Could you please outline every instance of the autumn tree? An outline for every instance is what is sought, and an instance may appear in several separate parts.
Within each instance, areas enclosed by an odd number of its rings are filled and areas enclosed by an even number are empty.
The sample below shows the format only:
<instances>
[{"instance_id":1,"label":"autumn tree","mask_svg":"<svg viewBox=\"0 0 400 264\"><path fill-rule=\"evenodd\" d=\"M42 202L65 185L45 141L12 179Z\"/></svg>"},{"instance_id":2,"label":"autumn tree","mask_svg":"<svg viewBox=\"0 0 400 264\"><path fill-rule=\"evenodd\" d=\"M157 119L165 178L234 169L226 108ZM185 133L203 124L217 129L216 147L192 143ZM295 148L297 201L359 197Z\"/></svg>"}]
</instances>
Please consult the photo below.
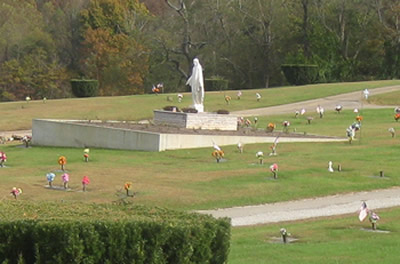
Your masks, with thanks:
<instances>
[{"instance_id":1,"label":"autumn tree","mask_svg":"<svg viewBox=\"0 0 400 264\"><path fill-rule=\"evenodd\" d=\"M143 81L148 69L148 51L143 42L143 37L141 33L146 23L147 9L136 0L91 0L89 6L81 12L83 47L81 51L82 57L82 70L86 77L98 79L100 84L100 95L118 95L138 93L143 93Z\"/></svg>"}]
</instances>

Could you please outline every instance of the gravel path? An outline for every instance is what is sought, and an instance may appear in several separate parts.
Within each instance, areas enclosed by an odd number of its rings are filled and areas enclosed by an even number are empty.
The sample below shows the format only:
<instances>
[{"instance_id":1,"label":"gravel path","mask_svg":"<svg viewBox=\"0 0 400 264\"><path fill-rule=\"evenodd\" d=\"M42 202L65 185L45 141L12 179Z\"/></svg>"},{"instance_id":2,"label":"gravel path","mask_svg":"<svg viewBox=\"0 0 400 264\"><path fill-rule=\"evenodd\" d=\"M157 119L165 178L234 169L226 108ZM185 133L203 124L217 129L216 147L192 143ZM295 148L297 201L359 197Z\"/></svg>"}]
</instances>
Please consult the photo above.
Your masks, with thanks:
<instances>
[{"instance_id":1,"label":"gravel path","mask_svg":"<svg viewBox=\"0 0 400 264\"><path fill-rule=\"evenodd\" d=\"M232 226L243 226L290 221L312 218L348 214L356 214L361 205L362 201L365 201L370 209L376 209L400 206L400 188L387 189L364 192L341 194L330 196L268 204L212 210L197 211L200 213L210 214L217 218L222 217L227 217L231 218ZM291 104L243 111L239 111L232 113L241 116L259 116L279 114L292 113L305 107L306 111L314 111L319 104L327 110L333 110L337 104L343 105L343 109L349 109L360 108L362 93L359 91L350 93L333 96ZM370 96L400 90L400 86L370 89ZM390 108L394 106L379 106L369 104L363 100L363 108Z\"/></svg>"}]
</instances>

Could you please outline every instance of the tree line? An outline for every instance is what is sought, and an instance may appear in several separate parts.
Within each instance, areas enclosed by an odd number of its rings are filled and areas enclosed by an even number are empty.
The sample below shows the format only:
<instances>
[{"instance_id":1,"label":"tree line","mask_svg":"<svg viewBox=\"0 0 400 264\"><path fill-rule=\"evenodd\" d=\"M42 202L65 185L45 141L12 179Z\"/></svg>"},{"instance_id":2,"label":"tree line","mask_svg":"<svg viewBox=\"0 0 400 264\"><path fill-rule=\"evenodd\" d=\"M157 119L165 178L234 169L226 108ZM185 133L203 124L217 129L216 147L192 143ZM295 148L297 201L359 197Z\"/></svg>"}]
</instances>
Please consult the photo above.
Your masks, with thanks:
<instances>
[{"instance_id":1,"label":"tree line","mask_svg":"<svg viewBox=\"0 0 400 264\"><path fill-rule=\"evenodd\" d=\"M99 81L100 95L123 95L150 92L153 84L163 82L165 92L184 91L186 80L190 74L193 58L198 57L204 69L204 78L228 79L230 89L241 89L280 86L288 83L280 68L284 64L318 65L318 82L355 81L377 79L391 79L400 77L400 2L396 0L166 0L0 0L0 101L20 100L28 96L35 99L71 97L70 79L95 79Z\"/></svg>"}]
</instances>

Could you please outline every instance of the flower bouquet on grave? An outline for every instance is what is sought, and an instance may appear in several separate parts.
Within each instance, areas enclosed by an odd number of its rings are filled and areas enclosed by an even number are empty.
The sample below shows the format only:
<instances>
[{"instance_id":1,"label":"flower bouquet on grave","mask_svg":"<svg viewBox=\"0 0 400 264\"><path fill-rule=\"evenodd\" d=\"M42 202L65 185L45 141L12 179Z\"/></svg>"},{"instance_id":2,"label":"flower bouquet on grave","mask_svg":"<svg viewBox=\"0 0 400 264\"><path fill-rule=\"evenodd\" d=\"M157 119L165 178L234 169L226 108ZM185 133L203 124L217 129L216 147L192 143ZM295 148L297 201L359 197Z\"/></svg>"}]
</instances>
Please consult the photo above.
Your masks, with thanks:
<instances>
[{"instance_id":1,"label":"flower bouquet on grave","mask_svg":"<svg viewBox=\"0 0 400 264\"><path fill-rule=\"evenodd\" d=\"M16 197L22 194L22 189L20 188L13 187L10 193L10 194L14 196L15 200L16 199L18 198Z\"/></svg>"},{"instance_id":2,"label":"flower bouquet on grave","mask_svg":"<svg viewBox=\"0 0 400 264\"><path fill-rule=\"evenodd\" d=\"M400 113L396 113L394 116L395 121L398 121L400 118Z\"/></svg>"},{"instance_id":3,"label":"flower bouquet on grave","mask_svg":"<svg viewBox=\"0 0 400 264\"><path fill-rule=\"evenodd\" d=\"M283 124L283 130L286 134L287 133L290 126L290 122L288 121L283 121L282 126Z\"/></svg>"},{"instance_id":4,"label":"flower bouquet on grave","mask_svg":"<svg viewBox=\"0 0 400 264\"><path fill-rule=\"evenodd\" d=\"M372 225L372 229L375 230L376 230L377 226L377 221L381 219L380 218L375 212L370 212L369 219L369 220Z\"/></svg>"},{"instance_id":5,"label":"flower bouquet on grave","mask_svg":"<svg viewBox=\"0 0 400 264\"><path fill-rule=\"evenodd\" d=\"M269 123L267 126L267 131L269 132L273 132L276 126L274 123Z\"/></svg>"},{"instance_id":6,"label":"flower bouquet on grave","mask_svg":"<svg viewBox=\"0 0 400 264\"><path fill-rule=\"evenodd\" d=\"M87 148L85 149L84 150L84 155L83 153L84 159L84 161L87 162L89 161L89 154L90 150Z\"/></svg>"},{"instance_id":7,"label":"flower bouquet on grave","mask_svg":"<svg viewBox=\"0 0 400 264\"><path fill-rule=\"evenodd\" d=\"M28 135L25 135L22 139L22 141L25 145L26 148L28 148L30 143L32 139L32 137Z\"/></svg>"},{"instance_id":8,"label":"flower bouquet on grave","mask_svg":"<svg viewBox=\"0 0 400 264\"><path fill-rule=\"evenodd\" d=\"M65 166L67 162L67 160L65 156L60 156L58 159L58 163L61 167L62 172L63 171L65 170Z\"/></svg>"},{"instance_id":9,"label":"flower bouquet on grave","mask_svg":"<svg viewBox=\"0 0 400 264\"><path fill-rule=\"evenodd\" d=\"M356 117L356 121L359 123L361 123L362 119L363 121L363 116L359 115L357 116Z\"/></svg>"},{"instance_id":10,"label":"flower bouquet on grave","mask_svg":"<svg viewBox=\"0 0 400 264\"><path fill-rule=\"evenodd\" d=\"M258 159L260 164L263 164L264 159L264 155L262 151L258 151L256 154L256 156Z\"/></svg>"},{"instance_id":11,"label":"flower bouquet on grave","mask_svg":"<svg viewBox=\"0 0 400 264\"><path fill-rule=\"evenodd\" d=\"M224 156L224 152L221 150L215 150L212 153L212 155L216 160L218 164L220 161Z\"/></svg>"},{"instance_id":12,"label":"flower bouquet on grave","mask_svg":"<svg viewBox=\"0 0 400 264\"><path fill-rule=\"evenodd\" d=\"M54 180L56 175L53 173L47 173L46 176L47 182L48 180L49 187L53 188L52 187L52 183Z\"/></svg>"},{"instance_id":13,"label":"flower bouquet on grave","mask_svg":"<svg viewBox=\"0 0 400 264\"><path fill-rule=\"evenodd\" d=\"M67 189L68 188L69 178L69 174L65 173L63 174L62 174L61 178L62 178L64 189Z\"/></svg>"},{"instance_id":14,"label":"flower bouquet on grave","mask_svg":"<svg viewBox=\"0 0 400 264\"><path fill-rule=\"evenodd\" d=\"M227 95L226 94L225 99L226 103L229 104L230 104L231 98L232 100L231 96Z\"/></svg>"},{"instance_id":15,"label":"flower bouquet on grave","mask_svg":"<svg viewBox=\"0 0 400 264\"><path fill-rule=\"evenodd\" d=\"M84 176L82 180L82 185L84 193L86 190L87 185L90 183L90 178L89 180L88 176Z\"/></svg>"},{"instance_id":16,"label":"flower bouquet on grave","mask_svg":"<svg viewBox=\"0 0 400 264\"><path fill-rule=\"evenodd\" d=\"M124 188L126 192L127 197L128 196L133 197L133 193L132 192L133 186L132 182L127 182L124 184Z\"/></svg>"},{"instance_id":17,"label":"flower bouquet on grave","mask_svg":"<svg viewBox=\"0 0 400 264\"><path fill-rule=\"evenodd\" d=\"M286 228L281 228L280 231L283 241L283 243L285 243L286 245L287 241L287 237L292 235L286 231L288 230L284 229Z\"/></svg>"},{"instance_id":18,"label":"flower bouquet on grave","mask_svg":"<svg viewBox=\"0 0 400 264\"><path fill-rule=\"evenodd\" d=\"M274 179L277 179L278 175L278 165L275 163L273 164L269 167L271 172L273 173L273 175Z\"/></svg>"},{"instance_id":19,"label":"flower bouquet on grave","mask_svg":"<svg viewBox=\"0 0 400 264\"><path fill-rule=\"evenodd\" d=\"M1 151L0 152L0 167L4 167L4 163L7 161L7 157L5 153Z\"/></svg>"}]
</instances>

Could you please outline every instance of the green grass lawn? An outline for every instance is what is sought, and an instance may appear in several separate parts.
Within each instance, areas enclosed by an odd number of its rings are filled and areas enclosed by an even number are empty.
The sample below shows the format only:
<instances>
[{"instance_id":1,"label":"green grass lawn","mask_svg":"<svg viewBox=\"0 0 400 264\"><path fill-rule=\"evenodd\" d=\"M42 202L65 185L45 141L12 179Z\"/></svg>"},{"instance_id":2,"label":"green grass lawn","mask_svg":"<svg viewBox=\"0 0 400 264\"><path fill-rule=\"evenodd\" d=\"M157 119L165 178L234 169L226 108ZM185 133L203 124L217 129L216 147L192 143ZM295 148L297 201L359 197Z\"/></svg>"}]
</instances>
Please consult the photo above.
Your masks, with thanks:
<instances>
[{"instance_id":1,"label":"green grass lawn","mask_svg":"<svg viewBox=\"0 0 400 264\"><path fill-rule=\"evenodd\" d=\"M182 102L178 104L176 94L143 95L112 97L81 98L67 99L47 100L45 103L40 100L33 100L28 103L23 101L17 102L0 103L0 110L2 117L0 120L0 130L7 130L30 129L32 125L31 120L35 118L76 119L127 120L140 120L153 118L153 109L161 109L165 106L170 105L175 105L181 108L189 106L192 102L190 93L184 93L184 98ZM285 87L268 89L250 90L242 90L243 94L241 100L236 100L236 91L216 92L207 92L205 98L205 107L206 111L215 111L219 109L226 109L230 111L241 110L284 104L360 90L387 86L400 85L400 80L395 80L391 81L379 81L324 84ZM224 99L224 94L229 95L233 98L228 106ZM256 92L260 93L262 97L261 101L257 103L255 95ZM173 101L167 101L167 97L171 97Z\"/></svg>"},{"instance_id":2,"label":"green grass lawn","mask_svg":"<svg viewBox=\"0 0 400 264\"><path fill-rule=\"evenodd\" d=\"M265 156L265 165L259 165L255 153L260 150L268 155L271 144L250 144L245 146L244 153L240 155L235 146L223 147L226 155L224 162L216 163L211 154L212 148L154 152L91 149L89 163L83 162L83 149L42 147L25 148L15 143L0 146L0 150L6 151L8 158L5 168L0 168L0 186L1 200L13 198L8 194L14 185L23 189L19 202L26 200L41 201L61 201L109 203L121 198L124 182L132 181L136 197L128 199L134 203L183 210L206 209L274 202L349 192L400 186L400 171L398 160L400 153L398 137L391 138L388 128L393 127L400 132L399 123L393 119L393 109L362 110L361 114L364 118L361 131L357 133L356 140L351 146L348 142L326 143L279 143L276 157ZM229 263L381 263L396 263L398 259L396 250L400 240L398 236L400 209L379 211L382 218L378 225L380 229L391 230L390 234L380 234L361 231L362 227L369 227L369 223L359 223L356 215L316 221L304 221L261 226L234 228L232 232L232 243ZM30 118L111 119L136 119L151 118L151 109L170 104L166 99L166 95L145 95L110 98L101 98L37 101L0 104L3 115L0 124L2 130L30 128ZM225 104L222 93L208 93L206 99L208 109L226 108L233 110L291 102L368 88L400 83L400 81L290 87L261 90L264 99L257 105L254 94L257 90L245 91L240 102L234 98L229 106ZM282 129L282 121L287 120L291 122L290 130L302 133L345 137L347 127L355 121L356 114L350 109L344 109L341 115L329 110L321 120L316 113L307 113L315 118L309 125L305 117L294 118L294 114L259 118L258 129L264 129L269 122L277 123L277 131ZM55 171L57 176L54 185L61 186L61 174L57 159L61 154L67 157L66 169L70 175L70 191L51 190L46 188L46 172ZM279 230L283 225L300 241L287 245L269 242L272 237L279 237ZM278 180L273 180L268 168L274 162L278 163L280 168ZM334 167L341 163L343 172L328 173L327 167L330 160L334 162ZM86 193L81 191L81 180L84 175L90 176L91 182ZM385 178L376 177L382 169L385 173ZM188 104L190 95L186 95L184 104ZM382 104L389 104L387 99L381 99Z\"/></svg>"},{"instance_id":3,"label":"green grass lawn","mask_svg":"<svg viewBox=\"0 0 400 264\"><path fill-rule=\"evenodd\" d=\"M361 132L357 132L358 139L351 145L346 142L328 143L279 143L276 157L265 156L265 165L259 165L255 155L260 150L268 155L270 144L256 144L246 145L243 154L238 153L236 146L224 146L226 162L216 163L211 154L212 148L169 151L156 153L150 152L92 149L89 163L83 162L83 149L66 148L33 147L27 149L17 145L7 145L0 147L8 156L7 167L0 169L0 177L3 183L0 187L1 193L7 194L13 186L22 187L25 191L21 199L34 200L45 200L52 199L97 202L107 202L114 201L126 180L133 182L134 188L138 193L134 199L136 203L161 206L177 209L205 209L265 203L354 191L369 190L400 185L400 169L397 163L400 150L397 146L399 138L391 138L387 129L392 126L399 130L399 124L393 120L393 109L363 110L364 119ZM345 110L340 114L328 111L323 119L316 118L309 126L304 117L296 119L292 116L275 116L269 119L261 118L260 127L265 127L267 122L275 122L279 124L286 119L292 123L291 128L309 133L344 137L346 128L354 121L355 115L351 110ZM45 173L60 170L57 159L60 155L66 156L68 161L66 166L71 178L71 192L49 190L44 188L46 184ZM87 193L80 192L80 181L85 174L93 180ZM280 165L279 180L273 180L268 168L274 161ZM343 172L332 174L328 172L327 165L330 160L336 165L341 164ZM55 184L61 185L61 172L56 172L57 176ZM380 170L385 171L385 179L376 178Z\"/></svg>"},{"instance_id":4,"label":"green grass lawn","mask_svg":"<svg viewBox=\"0 0 400 264\"><path fill-rule=\"evenodd\" d=\"M229 264L250 263L254 264L273 263L308 263L371 263L399 263L400 257L397 251L400 245L400 208L382 210L377 212L381 218L378 222L378 230L391 231L387 233L370 232L371 226L368 220L359 223L357 214L344 216L339 216L327 219L313 220L236 228L232 229L231 248L229 259ZM293 238L298 241L283 245L279 231L282 227L286 228Z\"/></svg>"}]
</instances>

